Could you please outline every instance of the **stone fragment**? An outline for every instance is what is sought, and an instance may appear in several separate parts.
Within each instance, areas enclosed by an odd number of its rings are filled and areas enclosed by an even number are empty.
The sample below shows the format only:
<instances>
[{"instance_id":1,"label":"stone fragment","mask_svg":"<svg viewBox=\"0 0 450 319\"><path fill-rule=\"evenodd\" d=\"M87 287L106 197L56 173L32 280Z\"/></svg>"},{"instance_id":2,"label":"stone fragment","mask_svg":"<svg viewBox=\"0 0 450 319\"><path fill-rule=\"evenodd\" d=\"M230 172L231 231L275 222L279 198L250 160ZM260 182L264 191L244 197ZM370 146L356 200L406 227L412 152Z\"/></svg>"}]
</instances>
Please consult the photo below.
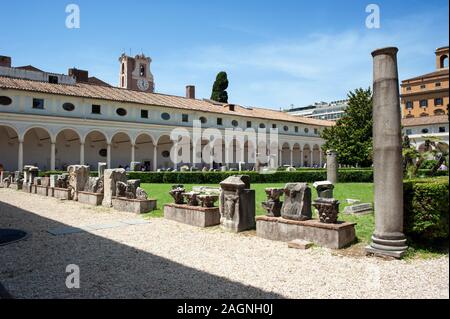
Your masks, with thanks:
<instances>
[{"instance_id":1,"label":"stone fragment","mask_svg":"<svg viewBox=\"0 0 450 319\"><path fill-rule=\"evenodd\" d=\"M89 166L83 165L70 165L67 169L69 175L68 182L68 187L71 191L71 198L76 201L77 199L77 192L79 191L83 191L89 177L90 170Z\"/></svg>"},{"instance_id":2,"label":"stone fragment","mask_svg":"<svg viewBox=\"0 0 450 319\"><path fill-rule=\"evenodd\" d=\"M318 210L319 220L323 223L332 224L337 223L338 216L339 212L339 201L333 198L318 198L313 202L313 206Z\"/></svg>"},{"instance_id":3,"label":"stone fragment","mask_svg":"<svg viewBox=\"0 0 450 319\"><path fill-rule=\"evenodd\" d=\"M116 183L121 182L125 183L125 187L127 182L126 171L122 168L115 169L105 169L103 178L104 192L104 196L103 200L102 205L106 207L112 207L112 197L116 195Z\"/></svg>"},{"instance_id":4,"label":"stone fragment","mask_svg":"<svg viewBox=\"0 0 450 319\"><path fill-rule=\"evenodd\" d=\"M99 162L98 165L98 177L103 177L105 169L107 169L107 163L101 162Z\"/></svg>"},{"instance_id":5,"label":"stone fragment","mask_svg":"<svg viewBox=\"0 0 450 319\"><path fill-rule=\"evenodd\" d=\"M311 206L311 190L306 183L287 183L284 190L285 198L281 211L281 216L286 219L297 220L306 220L311 219L312 215Z\"/></svg>"},{"instance_id":6,"label":"stone fragment","mask_svg":"<svg viewBox=\"0 0 450 319\"><path fill-rule=\"evenodd\" d=\"M304 250L308 249L313 246L313 243L309 241L298 239L293 240L288 242L288 247L291 248L300 249Z\"/></svg>"},{"instance_id":7,"label":"stone fragment","mask_svg":"<svg viewBox=\"0 0 450 319\"><path fill-rule=\"evenodd\" d=\"M281 195L284 194L284 189L280 188L266 188L265 191L267 196L267 200L263 202L262 201L262 206L267 212L267 216L276 217L280 217L281 215L281 209L283 204L280 200Z\"/></svg>"},{"instance_id":8,"label":"stone fragment","mask_svg":"<svg viewBox=\"0 0 450 319\"><path fill-rule=\"evenodd\" d=\"M345 214L349 214L362 215L369 214L373 212L373 208L371 203L359 203L361 204L357 204L348 206L347 205L344 209L343 213Z\"/></svg>"},{"instance_id":9,"label":"stone fragment","mask_svg":"<svg viewBox=\"0 0 450 319\"><path fill-rule=\"evenodd\" d=\"M141 187L137 187L136 192L136 199L141 200L146 200L148 199L148 195L146 191L142 188Z\"/></svg>"},{"instance_id":10,"label":"stone fragment","mask_svg":"<svg viewBox=\"0 0 450 319\"><path fill-rule=\"evenodd\" d=\"M327 170L327 180L331 182L332 184L336 184L338 181L338 171L337 152L334 150L329 150L326 152L327 156L327 166L326 164Z\"/></svg>"},{"instance_id":11,"label":"stone fragment","mask_svg":"<svg viewBox=\"0 0 450 319\"><path fill-rule=\"evenodd\" d=\"M319 198L333 198L333 193L334 185L329 181L319 181L313 183L313 186L316 190Z\"/></svg>"},{"instance_id":12,"label":"stone fragment","mask_svg":"<svg viewBox=\"0 0 450 319\"><path fill-rule=\"evenodd\" d=\"M184 199L183 194L185 193L185 189L183 185L179 184L175 185L173 185L172 188L169 192L169 194L173 197L175 204L184 204Z\"/></svg>"}]
</instances>

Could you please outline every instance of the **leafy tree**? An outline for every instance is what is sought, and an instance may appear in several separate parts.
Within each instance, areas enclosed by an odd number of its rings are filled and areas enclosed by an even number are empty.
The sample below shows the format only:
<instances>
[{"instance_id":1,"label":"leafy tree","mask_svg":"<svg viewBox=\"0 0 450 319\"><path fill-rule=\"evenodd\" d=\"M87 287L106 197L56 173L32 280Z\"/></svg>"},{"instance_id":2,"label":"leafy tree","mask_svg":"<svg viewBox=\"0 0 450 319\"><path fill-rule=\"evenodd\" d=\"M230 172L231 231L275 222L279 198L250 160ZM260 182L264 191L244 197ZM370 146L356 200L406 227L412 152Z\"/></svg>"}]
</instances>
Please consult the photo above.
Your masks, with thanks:
<instances>
[{"instance_id":1,"label":"leafy tree","mask_svg":"<svg viewBox=\"0 0 450 319\"><path fill-rule=\"evenodd\" d=\"M372 165L372 129L373 125L372 110L372 92L370 88L366 89L360 88L348 93L349 102L343 117L337 121L335 126L323 129L321 136L326 142L324 145L324 150L335 149L338 153L338 163L345 165L368 167Z\"/></svg>"},{"instance_id":2,"label":"leafy tree","mask_svg":"<svg viewBox=\"0 0 450 319\"><path fill-rule=\"evenodd\" d=\"M228 88L229 82L227 78L227 73L223 71L218 73L212 89L211 100L212 100L223 103L228 103L228 94L226 90Z\"/></svg>"}]
</instances>

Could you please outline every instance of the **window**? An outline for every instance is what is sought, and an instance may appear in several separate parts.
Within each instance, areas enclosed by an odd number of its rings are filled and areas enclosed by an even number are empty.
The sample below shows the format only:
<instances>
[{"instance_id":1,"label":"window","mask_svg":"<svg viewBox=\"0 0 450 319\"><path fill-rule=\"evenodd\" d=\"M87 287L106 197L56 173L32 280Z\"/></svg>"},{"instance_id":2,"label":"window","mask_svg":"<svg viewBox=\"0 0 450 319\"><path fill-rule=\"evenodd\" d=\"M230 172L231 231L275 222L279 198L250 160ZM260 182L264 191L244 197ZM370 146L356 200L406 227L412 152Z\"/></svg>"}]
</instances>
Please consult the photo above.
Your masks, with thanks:
<instances>
[{"instance_id":1,"label":"window","mask_svg":"<svg viewBox=\"0 0 450 319\"><path fill-rule=\"evenodd\" d=\"M189 117L188 114L182 114L182 122L188 122L189 121Z\"/></svg>"},{"instance_id":2,"label":"window","mask_svg":"<svg viewBox=\"0 0 450 319\"><path fill-rule=\"evenodd\" d=\"M289 129L289 127L288 126L284 126L283 129L286 133Z\"/></svg>"},{"instance_id":3,"label":"window","mask_svg":"<svg viewBox=\"0 0 450 319\"><path fill-rule=\"evenodd\" d=\"M425 128L420 131L424 134L427 134L429 131L429 129Z\"/></svg>"},{"instance_id":4,"label":"window","mask_svg":"<svg viewBox=\"0 0 450 319\"><path fill-rule=\"evenodd\" d=\"M170 152L166 150L167 151L163 151L161 154L163 158L168 158L170 156Z\"/></svg>"},{"instance_id":5,"label":"window","mask_svg":"<svg viewBox=\"0 0 450 319\"><path fill-rule=\"evenodd\" d=\"M422 113L421 112L420 117L427 117L430 115L427 113Z\"/></svg>"},{"instance_id":6,"label":"window","mask_svg":"<svg viewBox=\"0 0 450 319\"><path fill-rule=\"evenodd\" d=\"M123 108L118 108L116 111L117 115L121 116L125 116L127 113L127 111Z\"/></svg>"},{"instance_id":7,"label":"window","mask_svg":"<svg viewBox=\"0 0 450 319\"><path fill-rule=\"evenodd\" d=\"M236 120L234 120L231 122L232 126L237 127L238 125L238 121Z\"/></svg>"},{"instance_id":8,"label":"window","mask_svg":"<svg viewBox=\"0 0 450 319\"><path fill-rule=\"evenodd\" d=\"M75 108L74 104L70 103L64 103L62 106L62 107L65 111L69 111L69 112L74 110Z\"/></svg>"},{"instance_id":9,"label":"window","mask_svg":"<svg viewBox=\"0 0 450 319\"><path fill-rule=\"evenodd\" d=\"M101 114L101 105L92 105L92 114Z\"/></svg>"},{"instance_id":10,"label":"window","mask_svg":"<svg viewBox=\"0 0 450 319\"><path fill-rule=\"evenodd\" d=\"M441 109L437 109L434 111L434 115L445 115L445 111Z\"/></svg>"},{"instance_id":11,"label":"window","mask_svg":"<svg viewBox=\"0 0 450 319\"><path fill-rule=\"evenodd\" d=\"M435 106L442 106L443 104L443 99L441 98L435 98L434 103Z\"/></svg>"},{"instance_id":12,"label":"window","mask_svg":"<svg viewBox=\"0 0 450 319\"><path fill-rule=\"evenodd\" d=\"M412 130L410 129L406 129L406 135L411 135L412 134Z\"/></svg>"},{"instance_id":13,"label":"window","mask_svg":"<svg viewBox=\"0 0 450 319\"><path fill-rule=\"evenodd\" d=\"M235 111L235 105L233 104L229 104L229 110L231 111Z\"/></svg>"},{"instance_id":14,"label":"window","mask_svg":"<svg viewBox=\"0 0 450 319\"><path fill-rule=\"evenodd\" d=\"M421 85L420 86L421 89L425 89L426 87L427 86L423 84Z\"/></svg>"},{"instance_id":15,"label":"window","mask_svg":"<svg viewBox=\"0 0 450 319\"><path fill-rule=\"evenodd\" d=\"M314 134L318 135L317 134L319 133L317 128L314 129Z\"/></svg>"},{"instance_id":16,"label":"window","mask_svg":"<svg viewBox=\"0 0 450 319\"><path fill-rule=\"evenodd\" d=\"M168 113L162 113L161 116L162 119L165 120L170 120L170 114Z\"/></svg>"},{"instance_id":17,"label":"window","mask_svg":"<svg viewBox=\"0 0 450 319\"><path fill-rule=\"evenodd\" d=\"M304 130L305 133L308 133L309 131L308 127L307 129L306 127Z\"/></svg>"},{"instance_id":18,"label":"window","mask_svg":"<svg viewBox=\"0 0 450 319\"><path fill-rule=\"evenodd\" d=\"M49 75L48 78L48 82L54 84L58 84L58 77L53 75Z\"/></svg>"},{"instance_id":19,"label":"window","mask_svg":"<svg viewBox=\"0 0 450 319\"><path fill-rule=\"evenodd\" d=\"M33 108L36 109L44 109L44 99L39 99L33 98Z\"/></svg>"},{"instance_id":20,"label":"window","mask_svg":"<svg viewBox=\"0 0 450 319\"><path fill-rule=\"evenodd\" d=\"M406 115L406 118L414 118L414 115L410 114Z\"/></svg>"},{"instance_id":21,"label":"window","mask_svg":"<svg viewBox=\"0 0 450 319\"><path fill-rule=\"evenodd\" d=\"M277 125L276 124L272 124L272 128L275 129L277 128Z\"/></svg>"},{"instance_id":22,"label":"window","mask_svg":"<svg viewBox=\"0 0 450 319\"><path fill-rule=\"evenodd\" d=\"M413 102L411 101L407 101L406 104L406 108L409 109L413 109Z\"/></svg>"},{"instance_id":23,"label":"window","mask_svg":"<svg viewBox=\"0 0 450 319\"><path fill-rule=\"evenodd\" d=\"M300 127L296 126L295 126L294 130L295 128L295 133L298 133L299 132L299 128Z\"/></svg>"},{"instance_id":24,"label":"window","mask_svg":"<svg viewBox=\"0 0 450 319\"><path fill-rule=\"evenodd\" d=\"M99 152L99 156L103 157L107 157L107 149L100 149Z\"/></svg>"},{"instance_id":25,"label":"window","mask_svg":"<svg viewBox=\"0 0 450 319\"><path fill-rule=\"evenodd\" d=\"M435 85L437 87L441 87L441 83L440 82L436 82Z\"/></svg>"},{"instance_id":26,"label":"window","mask_svg":"<svg viewBox=\"0 0 450 319\"><path fill-rule=\"evenodd\" d=\"M428 100L420 100L420 107L425 108L428 106Z\"/></svg>"},{"instance_id":27,"label":"window","mask_svg":"<svg viewBox=\"0 0 450 319\"><path fill-rule=\"evenodd\" d=\"M223 121L222 118L217 118L217 125L223 125Z\"/></svg>"},{"instance_id":28,"label":"window","mask_svg":"<svg viewBox=\"0 0 450 319\"><path fill-rule=\"evenodd\" d=\"M202 124L206 124L207 123L207 119L204 117L200 117L199 119Z\"/></svg>"},{"instance_id":29,"label":"window","mask_svg":"<svg viewBox=\"0 0 450 319\"><path fill-rule=\"evenodd\" d=\"M141 110L141 118L143 118L148 119L149 115L148 114L148 110Z\"/></svg>"},{"instance_id":30,"label":"window","mask_svg":"<svg viewBox=\"0 0 450 319\"><path fill-rule=\"evenodd\" d=\"M246 125L248 127L246 128L251 128L252 126L252 122L251 121L247 121Z\"/></svg>"},{"instance_id":31,"label":"window","mask_svg":"<svg viewBox=\"0 0 450 319\"><path fill-rule=\"evenodd\" d=\"M446 128L444 127L439 127L439 133L445 133L446 132Z\"/></svg>"},{"instance_id":32,"label":"window","mask_svg":"<svg viewBox=\"0 0 450 319\"><path fill-rule=\"evenodd\" d=\"M141 64L140 67L140 75L141 77L145 77L145 65Z\"/></svg>"},{"instance_id":33,"label":"window","mask_svg":"<svg viewBox=\"0 0 450 319\"><path fill-rule=\"evenodd\" d=\"M411 87L409 85L407 88L406 86L406 91L411 91Z\"/></svg>"},{"instance_id":34,"label":"window","mask_svg":"<svg viewBox=\"0 0 450 319\"><path fill-rule=\"evenodd\" d=\"M0 96L0 105L8 105L12 104L12 99L6 96Z\"/></svg>"}]
</instances>

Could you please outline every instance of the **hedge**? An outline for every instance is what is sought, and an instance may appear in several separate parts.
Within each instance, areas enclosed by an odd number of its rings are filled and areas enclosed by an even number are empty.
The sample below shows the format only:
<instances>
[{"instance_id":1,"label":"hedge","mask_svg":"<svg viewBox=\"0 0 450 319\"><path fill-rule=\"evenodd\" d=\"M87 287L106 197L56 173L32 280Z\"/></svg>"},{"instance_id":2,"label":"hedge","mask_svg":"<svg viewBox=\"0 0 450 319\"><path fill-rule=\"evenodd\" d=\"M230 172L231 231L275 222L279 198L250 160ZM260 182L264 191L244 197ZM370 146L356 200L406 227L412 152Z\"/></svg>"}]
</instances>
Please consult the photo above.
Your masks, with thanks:
<instances>
[{"instance_id":1,"label":"hedge","mask_svg":"<svg viewBox=\"0 0 450 319\"><path fill-rule=\"evenodd\" d=\"M423 240L448 239L449 233L449 182L448 178L437 178L433 179L421 179L409 180L404 182L404 229L406 235L416 240Z\"/></svg>"}]
</instances>

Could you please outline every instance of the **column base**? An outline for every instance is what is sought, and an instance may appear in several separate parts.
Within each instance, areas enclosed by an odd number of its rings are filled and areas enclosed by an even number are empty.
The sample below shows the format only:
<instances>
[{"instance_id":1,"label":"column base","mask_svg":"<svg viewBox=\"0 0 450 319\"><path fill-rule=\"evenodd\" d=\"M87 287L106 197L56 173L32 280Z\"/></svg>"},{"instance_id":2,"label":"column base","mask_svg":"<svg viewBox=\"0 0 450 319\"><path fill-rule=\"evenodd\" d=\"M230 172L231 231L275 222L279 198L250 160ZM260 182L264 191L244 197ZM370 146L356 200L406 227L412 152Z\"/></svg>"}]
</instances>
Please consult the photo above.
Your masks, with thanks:
<instances>
[{"instance_id":1,"label":"column base","mask_svg":"<svg viewBox=\"0 0 450 319\"><path fill-rule=\"evenodd\" d=\"M399 259L403 257L408 247L406 244L406 239L403 235L397 239L384 239L376 237L377 236L372 236L372 243L365 248L366 255L373 255L383 257L391 257Z\"/></svg>"}]
</instances>

